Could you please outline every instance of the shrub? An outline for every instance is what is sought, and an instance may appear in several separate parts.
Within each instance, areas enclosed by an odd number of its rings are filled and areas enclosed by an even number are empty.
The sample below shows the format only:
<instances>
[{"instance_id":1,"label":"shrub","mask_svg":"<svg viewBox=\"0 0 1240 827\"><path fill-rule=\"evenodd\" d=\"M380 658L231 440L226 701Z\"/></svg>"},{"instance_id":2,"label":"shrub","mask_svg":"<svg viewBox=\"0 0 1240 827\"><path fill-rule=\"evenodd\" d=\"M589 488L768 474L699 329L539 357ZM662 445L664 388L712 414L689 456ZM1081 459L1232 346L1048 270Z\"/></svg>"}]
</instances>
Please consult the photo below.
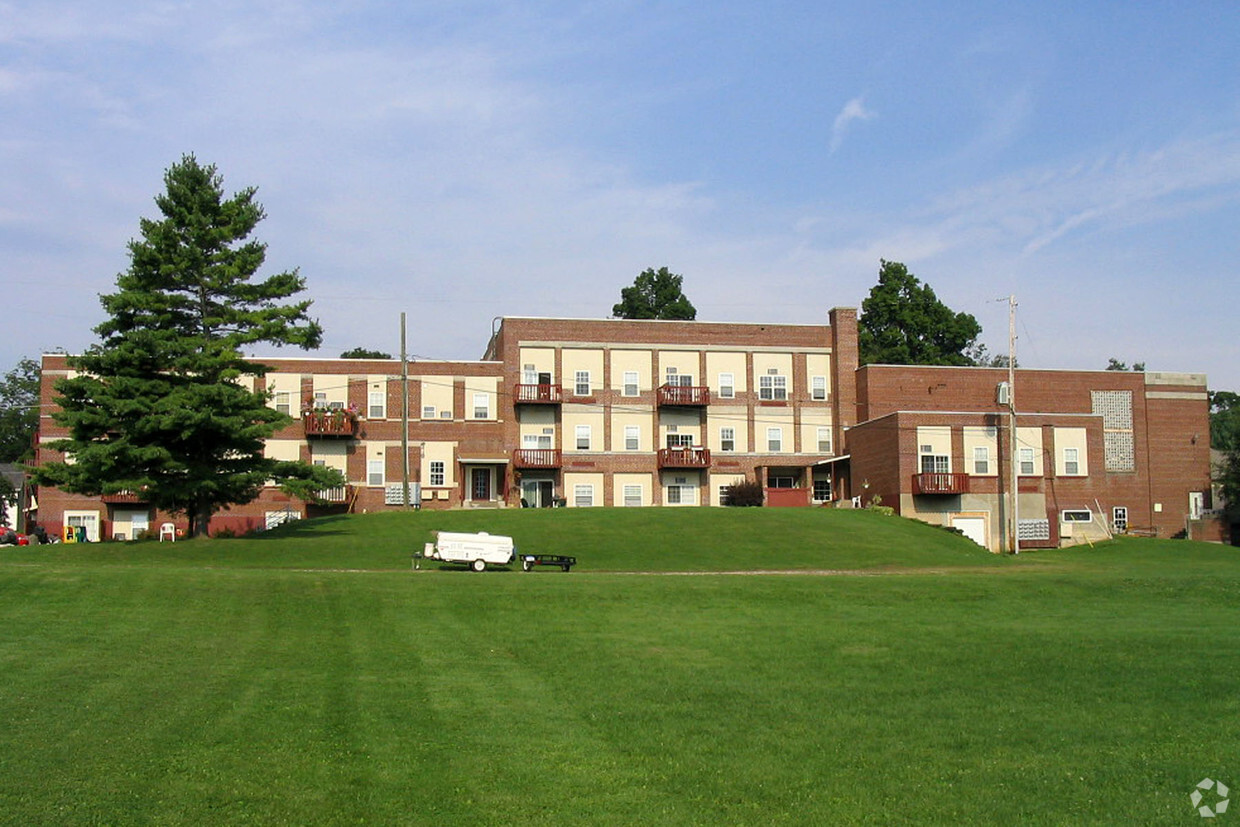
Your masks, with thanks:
<instances>
[{"instance_id":1,"label":"shrub","mask_svg":"<svg viewBox=\"0 0 1240 827\"><path fill-rule=\"evenodd\" d=\"M746 481L735 483L725 488L725 504L729 506L742 507L761 507L764 503L764 488L758 481Z\"/></svg>"}]
</instances>

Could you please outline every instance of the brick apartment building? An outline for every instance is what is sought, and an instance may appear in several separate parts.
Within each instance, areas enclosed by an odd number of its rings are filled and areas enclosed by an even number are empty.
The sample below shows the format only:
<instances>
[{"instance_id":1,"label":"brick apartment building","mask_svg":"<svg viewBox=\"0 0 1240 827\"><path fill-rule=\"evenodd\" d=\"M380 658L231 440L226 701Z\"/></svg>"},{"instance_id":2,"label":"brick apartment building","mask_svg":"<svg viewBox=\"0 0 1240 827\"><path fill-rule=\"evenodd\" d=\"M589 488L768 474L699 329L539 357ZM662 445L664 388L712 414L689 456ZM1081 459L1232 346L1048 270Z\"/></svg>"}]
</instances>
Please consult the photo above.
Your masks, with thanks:
<instances>
[{"instance_id":1,"label":"brick apartment building","mask_svg":"<svg viewBox=\"0 0 1240 827\"><path fill-rule=\"evenodd\" d=\"M1009 451L1006 409L994 396L1005 370L857 365L857 312L837 307L821 325L519 318L499 318L481 361L412 361L403 379L399 360L262 358L272 371L254 383L273 392L272 405L295 420L266 443L267 455L339 468L349 483L310 505L269 487L257 500L216 515L211 530L243 531L302 516L405 508L407 456L410 504L421 508L710 506L723 504L726 487L742 479L762 482L769 505L855 505L876 497L908 516L956 527L994 551L1003 549L1010 483L1008 456L1020 463L1018 508L1024 547L1075 541L1118 529L1210 536L1208 414L1204 376L1102 372L1018 371L1017 453ZM81 526L91 540L132 537L185 521L156 513L134 493L91 499L46 488L38 493L38 518L51 533ZM63 354L43 358L41 444L65 435L47 413L55 405L54 381L70 373ZM60 458L41 446L37 462Z\"/></svg>"}]
</instances>

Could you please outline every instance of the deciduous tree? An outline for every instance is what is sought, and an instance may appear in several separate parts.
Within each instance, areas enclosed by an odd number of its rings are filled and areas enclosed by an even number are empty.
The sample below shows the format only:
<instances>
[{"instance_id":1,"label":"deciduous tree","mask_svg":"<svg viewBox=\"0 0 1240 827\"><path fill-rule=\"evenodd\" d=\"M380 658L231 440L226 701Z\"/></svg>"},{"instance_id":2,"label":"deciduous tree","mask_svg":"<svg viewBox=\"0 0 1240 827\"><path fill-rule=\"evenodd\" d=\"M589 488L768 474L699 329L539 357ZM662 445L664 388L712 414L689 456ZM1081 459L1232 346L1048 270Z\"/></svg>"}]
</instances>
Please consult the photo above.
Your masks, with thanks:
<instances>
[{"instance_id":1,"label":"deciduous tree","mask_svg":"<svg viewBox=\"0 0 1240 827\"><path fill-rule=\"evenodd\" d=\"M859 354L861 364L969 365L973 363L966 351L981 333L981 326L971 314L953 311L939 300L929 284L923 284L901 263L882 260L878 281L862 304L862 313L859 319Z\"/></svg>"},{"instance_id":2,"label":"deciduous tree","mask_svg":"<svg viewBox=\"0 0 1240 827\"><path fill-rule=\"evenodd\" d=\"M253 500L269 480L300 496L311 499L316 491L344 483L338 472L298 462L277 461L264 456L264 441L291 419L268 406L270 395L260 382L267 368L243 356L243 350L259 343L317 348L322 330L307 314L310 301L286 302L306 287L296 269L253 280L265 260L266 245L248 237L265 214L251 186L226 199L216 168L187 155L165 172L166 191L155 199L161 218L140 220L140 239L129 242L130 268L116 278L117 291L100 297L108 318L95 329L101 341L69 362L79 375L57 382L60 408L55 420L69 430L69 437L51 444L73 460L46 464L36 471L37 482L88 495L138 491L157 509L188 515L192 535L205 535L211 515L224 506Z\"/></svg>"},{"instance_id":3,"label":"deciduous tree","mask_svg":"<svg viewBox=\"0 0 1240 827\"><path fill-rule=\"evenodd\" d=\"M1211 448L1224 451L1240 450L1240 394L1228 391L1209 391L1210 415L1210 426Z\"/></svg>"},{"instance_id":4,"label":"deciduous tree","mask_svg":"<svg viewBox=\"0 0 1240 827\"><path fill-rule=\"evenodd\" d=\"M32 452L33 438L39 424L40 364L32 359L22 358L14 369L8 372L0 383L0 462L12 463L30 459Z\"/></svg>"},{"instance_id":5,"label":"deciduous tree","mask_svg":"<svg viewBox=\"0 0 1240 827\"><path fill-rule=\"evenodd\" d=\"M613 306L612 315L617 318L631 319L695 320L697 310L682 291L683 276L669 272L668 267L661 267L658 271L648 268L636 277L634 284L621 290L621 301Z\"/></svg>"},{"instance_id":6,"label":"deciduous tree","mask_svg":"<svg viewBox=\"0 0 1240 827\"><path fill-rule=\"evenodd\" d=\"M378 359L389 360L393 358L392 355L382 351L368 349L363 347L356 347L340 354L340 358L345 359Z\"/></svg>"}]
</instances>

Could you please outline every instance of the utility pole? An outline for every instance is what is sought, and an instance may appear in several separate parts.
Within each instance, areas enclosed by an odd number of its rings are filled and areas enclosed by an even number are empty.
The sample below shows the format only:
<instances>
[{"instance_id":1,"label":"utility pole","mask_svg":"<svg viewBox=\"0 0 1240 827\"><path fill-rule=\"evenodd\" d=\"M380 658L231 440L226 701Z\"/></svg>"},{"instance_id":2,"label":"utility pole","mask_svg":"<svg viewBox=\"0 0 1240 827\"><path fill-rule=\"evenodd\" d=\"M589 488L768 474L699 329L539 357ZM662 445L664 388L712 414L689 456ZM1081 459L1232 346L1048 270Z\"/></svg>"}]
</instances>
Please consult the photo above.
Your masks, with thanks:
<instances>
[{"instance_id":1,"label":"utility pole","mask_svg":"<svg viewBox=\"0 0 1240 827\"><path fill-rule=\"evenodd\" d=\"M408 366L406 340L406 313L401 311L400 318L401 378L402 396L402 436L401 440L402 452L402 473L403 507L407 511L410 507L410 490L409 435L409 403L408 380Z\"/></svg>"},{"instance_id":2,"label":"utility pole","mask_svg":"<svg viewBox=\"0 0 1240 827\"><path fill-rule=\"evenodd\" d=\"M1019 494L1018 489L1019 467L1017 441L1015 378L1015 315L1016 303L1014 295L1008 295L1009 309L1008 399L1009 415L1009 461L1011 480L1010 489L1011 505L1009 510L1011 521L1009 537L1009 547L1014 554L1019 554Z\"/></svg>"}]
</instances>

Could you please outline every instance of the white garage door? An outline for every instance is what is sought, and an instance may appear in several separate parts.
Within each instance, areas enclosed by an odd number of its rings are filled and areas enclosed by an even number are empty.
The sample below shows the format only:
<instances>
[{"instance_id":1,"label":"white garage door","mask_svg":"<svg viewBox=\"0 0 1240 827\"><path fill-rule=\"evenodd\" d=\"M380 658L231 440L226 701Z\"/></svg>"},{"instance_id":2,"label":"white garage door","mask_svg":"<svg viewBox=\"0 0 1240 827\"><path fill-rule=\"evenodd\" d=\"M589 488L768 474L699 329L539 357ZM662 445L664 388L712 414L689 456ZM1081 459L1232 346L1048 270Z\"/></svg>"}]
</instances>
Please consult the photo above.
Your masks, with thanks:
<instances>
[{"instance_id":1,"label":"white garage door","mask_svg":"<svg viewBox=\"0 0 1240 827\"><path fill-rule=\"evenodd\" d=\"M962 532L967 537L982 547L987 547L986 524L985 517L971 517L957 516L952 518L952 527Z\"/></svg>"}]
</instances>

